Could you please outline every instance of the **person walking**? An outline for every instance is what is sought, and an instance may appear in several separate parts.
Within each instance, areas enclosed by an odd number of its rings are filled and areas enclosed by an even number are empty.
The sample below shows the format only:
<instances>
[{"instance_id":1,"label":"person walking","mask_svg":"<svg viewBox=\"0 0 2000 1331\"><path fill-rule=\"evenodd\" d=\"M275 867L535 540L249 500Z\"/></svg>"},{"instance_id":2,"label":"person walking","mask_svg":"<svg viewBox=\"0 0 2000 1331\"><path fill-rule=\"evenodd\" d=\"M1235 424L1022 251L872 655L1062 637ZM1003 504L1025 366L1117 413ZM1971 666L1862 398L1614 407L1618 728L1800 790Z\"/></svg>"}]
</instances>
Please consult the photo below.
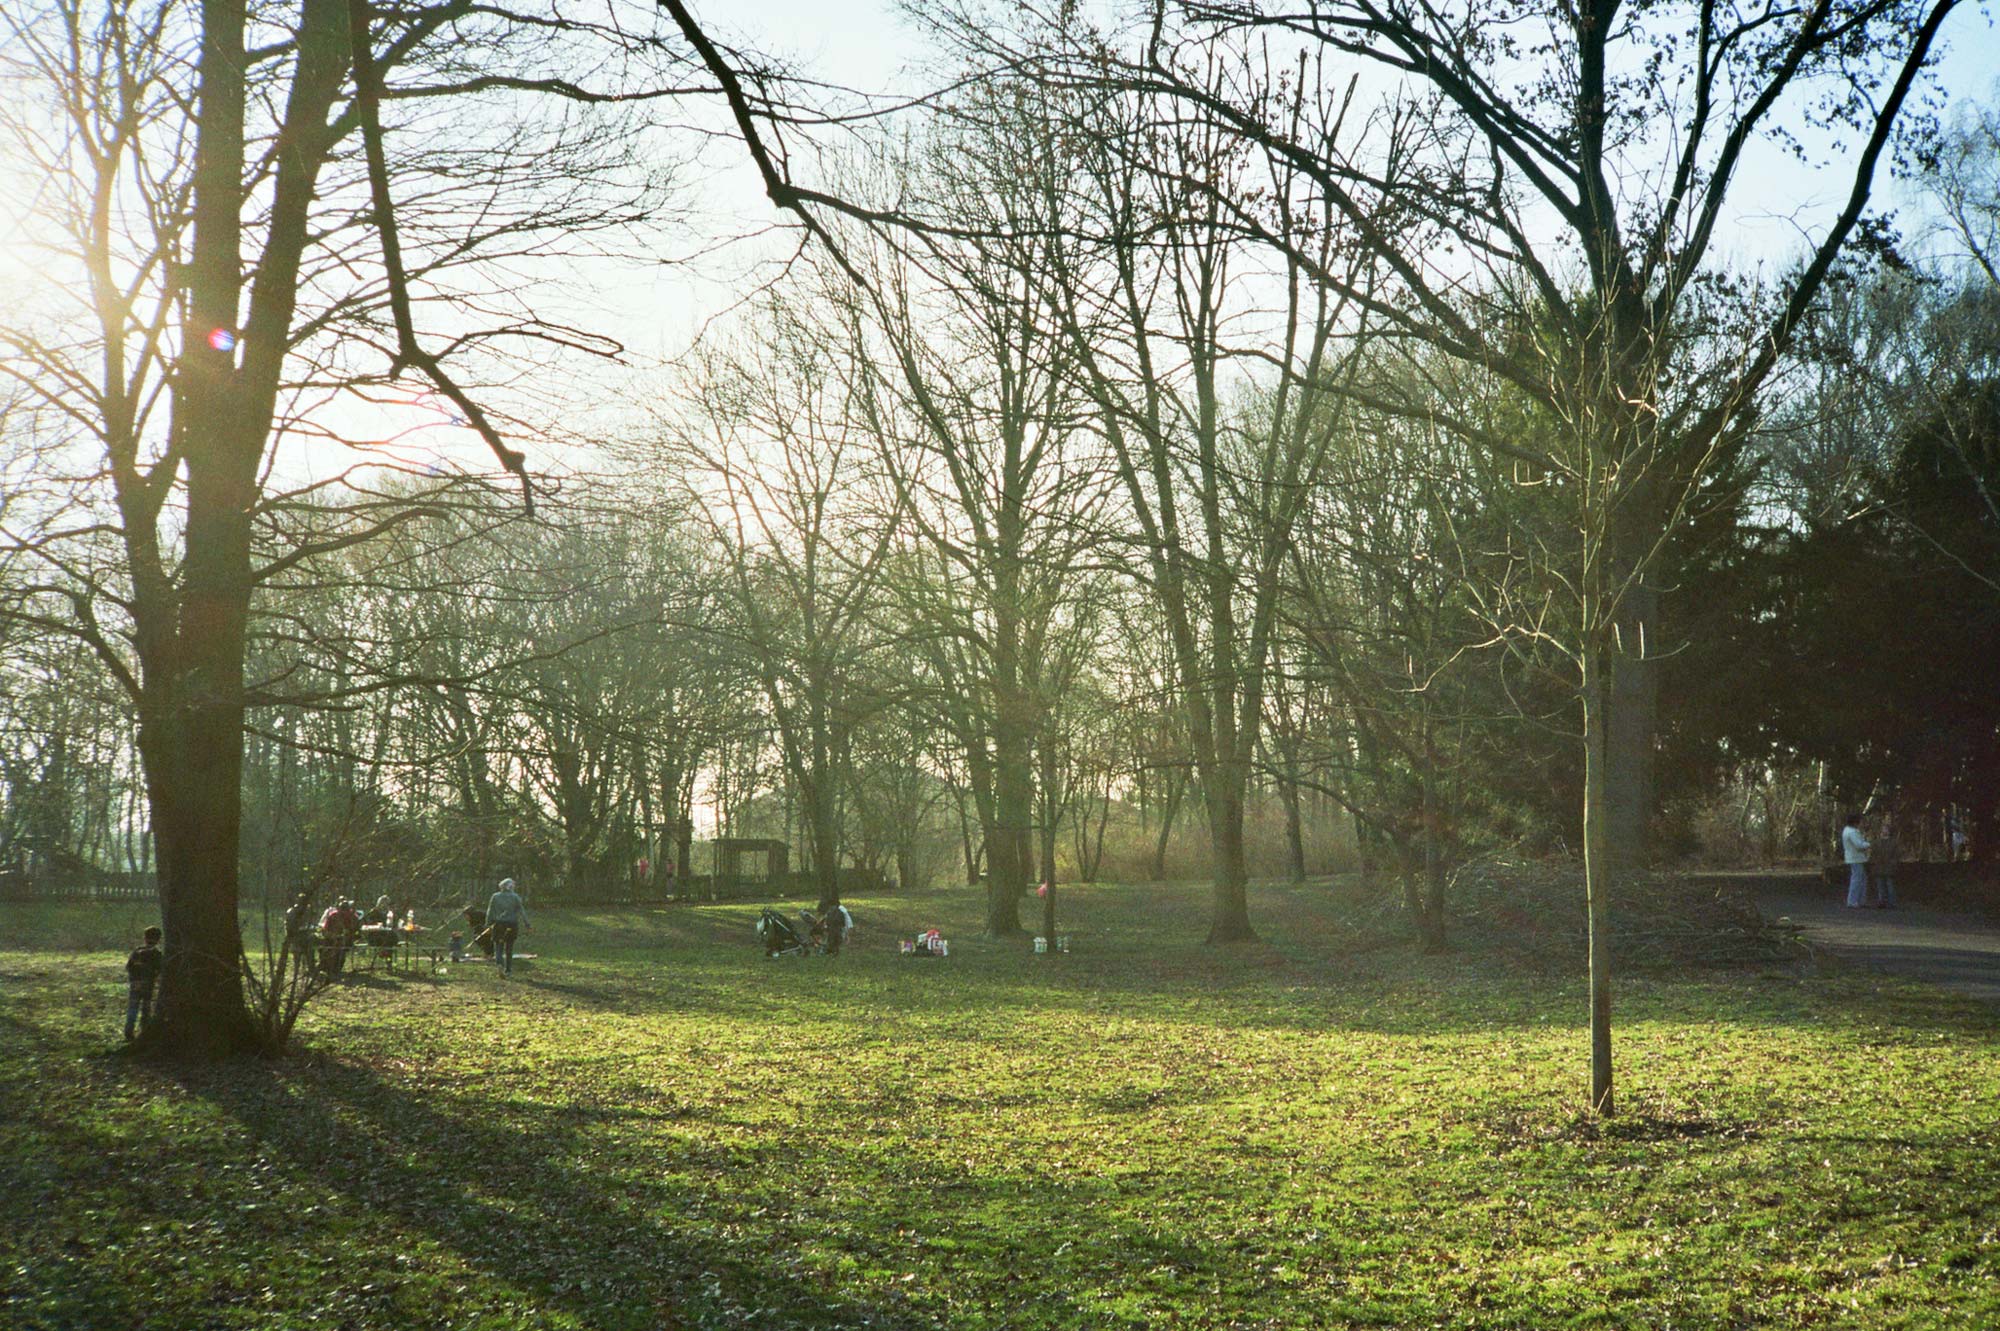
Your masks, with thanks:
<instances>
[{"instance_id":1,"label":"person walking","mask_svg":"<svg viewBox=\"0 0 2000 1331\"><path fill-rule=\"evenodd\" d=\"M1865 907L1869 880L1868 867L1871 845L1861 830L1861 814L1851 812L1845 820L1846 824L1841 834L1843 856L1849 871L1849 882L1846 904L1850 909Z\"/></svg>"},{"instance_id":2,"label":"person walking","mask_svg":"<svg viewBox=\"0 0 2000 1331\"><path fill-rule=\"evenodd\" d=\"M1881 909L1893 908L1897 903L1894 881L1902 858L1894 811L1885 815L1877 836L1870 846L1869 867L1874 889L1874 905Z\"/></svg>"},{"instance_id":3,"label":"person walking","mask_svg":"<svg viewBox=\"0 0 2000 1331\"><path fill-rule=\"evenodd\" d=\"M161 946L162 930L154 925L143 930L142 946L130 953L126 965L128 981L128 1001L124 1032L125 1041L131 1042L138 1032L151 1027L153 1020L153 1000L163 962Z\"/></svg>"},{"instance_id":4,"label":"person walking","mask_svg":"<svg viewBox=\"0 0 2000 1331\"><path fill-rule=\"evenodd\" d=\"M510 975L515 942L521 929L526 927L524 902L518 893L513 878L502 879L487 905L486 922L492 931L495 948L494 954L503 975Z\"/></svg>"}]
</instances>

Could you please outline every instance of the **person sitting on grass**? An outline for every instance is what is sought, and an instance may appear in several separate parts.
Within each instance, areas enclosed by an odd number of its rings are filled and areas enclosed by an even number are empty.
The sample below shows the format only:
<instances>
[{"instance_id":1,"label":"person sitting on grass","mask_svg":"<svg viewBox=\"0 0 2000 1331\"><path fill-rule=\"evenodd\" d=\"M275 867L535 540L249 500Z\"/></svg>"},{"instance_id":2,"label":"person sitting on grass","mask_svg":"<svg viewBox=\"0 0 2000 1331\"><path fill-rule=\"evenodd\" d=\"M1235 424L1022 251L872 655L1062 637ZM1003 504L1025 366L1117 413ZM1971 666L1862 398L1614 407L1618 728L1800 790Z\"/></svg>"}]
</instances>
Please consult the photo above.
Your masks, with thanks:
<instances>
[{"instance_id":1,"label":"person sitting on grass","mask_svg":"<svg viewBox=\"0 0 2000 1331\"><path fill-rule=\"evenodd\" d=\"M153 1000L163 961L161 946L162 930L155 926L144 929L141 946L130 953L126 966L128 981L128 1001L124 1032L125 1040L129 1042L136 1038L136 1031L150 1028L153 1021Z\"/></svg>"}]
</instances>

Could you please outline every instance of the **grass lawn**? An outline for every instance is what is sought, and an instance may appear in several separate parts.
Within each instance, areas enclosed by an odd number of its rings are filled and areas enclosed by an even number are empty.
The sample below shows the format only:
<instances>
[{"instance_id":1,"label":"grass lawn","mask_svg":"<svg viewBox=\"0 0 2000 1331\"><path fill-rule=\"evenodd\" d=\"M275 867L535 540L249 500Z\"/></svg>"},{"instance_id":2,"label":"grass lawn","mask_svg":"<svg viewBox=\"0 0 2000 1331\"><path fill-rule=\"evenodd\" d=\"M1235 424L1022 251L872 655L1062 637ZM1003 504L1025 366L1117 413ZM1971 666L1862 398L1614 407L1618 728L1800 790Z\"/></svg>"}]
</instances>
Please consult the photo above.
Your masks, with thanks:
<instances>
[{"instance_id":1,"label":"grass lawn","mask_svg":"<svg viewBox=\"0 0 2000 1331\"><path fill-rule=\"evenodd\" d=\"M765 961L751 936L752 906L538 914L513 981L471 964L440 978L358 979L322 1000L302 1022L299 1056L185 1073L117 1054L130 910L0 906L0 1324L8 1328L1343 1327L1976 1327L2000 1325L2000 1015L1929 989L1833 970L1626 975L1616 991L1622 1115L1598 1124L1580 1113L1587 1063L1581 975L1523 973L1491 946L1430 958L1401 947L1348 951L1338 892L1257 888L1252 914L1272 943L1222 952L1201 948L1205 891L1080 888L1064 893L1070 957L978 941L970 894L853 902L863 930L841 958ZM922 923L946 929L950 959L904 960L894 939Z\"/></svg>"}]
</instances>

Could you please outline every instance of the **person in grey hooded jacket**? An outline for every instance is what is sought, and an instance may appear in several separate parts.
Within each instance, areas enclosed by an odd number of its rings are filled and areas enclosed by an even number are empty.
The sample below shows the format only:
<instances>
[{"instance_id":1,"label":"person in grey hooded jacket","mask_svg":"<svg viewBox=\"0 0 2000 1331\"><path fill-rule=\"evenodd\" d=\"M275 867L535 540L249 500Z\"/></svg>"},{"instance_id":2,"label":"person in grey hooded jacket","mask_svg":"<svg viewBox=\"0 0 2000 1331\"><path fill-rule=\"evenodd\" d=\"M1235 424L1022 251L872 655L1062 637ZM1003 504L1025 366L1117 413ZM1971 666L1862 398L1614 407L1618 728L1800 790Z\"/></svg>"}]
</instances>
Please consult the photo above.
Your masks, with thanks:
<instances>
[{"instance_id":1,"label":"person in grey hooded jacket","mask_svg":"<svg viewBox=\"0 0 2000 1331\"><path fill-rule=\"evenodd\" d=\"M514 947L519 932L527 926L524 901L516 889L515 880L508 878L501 881L488 903L486 921L492 932L495 949L494 955L502 974L511 975Z\"/></svg>"}]
</instances>

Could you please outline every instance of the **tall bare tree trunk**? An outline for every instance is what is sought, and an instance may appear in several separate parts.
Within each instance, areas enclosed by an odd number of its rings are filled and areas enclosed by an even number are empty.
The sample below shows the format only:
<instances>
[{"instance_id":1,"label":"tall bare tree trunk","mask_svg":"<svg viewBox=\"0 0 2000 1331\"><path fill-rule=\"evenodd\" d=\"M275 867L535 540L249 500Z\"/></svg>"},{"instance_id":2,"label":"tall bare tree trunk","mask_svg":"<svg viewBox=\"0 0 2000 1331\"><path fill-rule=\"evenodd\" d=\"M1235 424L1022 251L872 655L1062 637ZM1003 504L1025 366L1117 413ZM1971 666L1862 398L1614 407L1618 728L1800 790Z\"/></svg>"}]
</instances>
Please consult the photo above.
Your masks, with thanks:
<instances>
[{"instance_id":1,"label":"tall bare tree trunk","mask_svg":"<svg viewBox=\"0 0 2000 1331\"><path fill-rule=\"evenodd\" d=\"M1018 903L1031 871L1029 847L1032 830L1033 789L1025 736L1005 737L996 746L994 812L993 825L986 838L987 862L987 933L996 938L1022 933Z\"/></svg>"},{"instance_id":2,"label":"tall bare tree trunk","mask_svg":"<svg viewBox=\"0 0 2000 1331\"><path fill-rule=\"evenodd\" d=\"M164 947L159 1019L148 1043L180 1056L214 1056L251 1048L257 1040L243 1000L238 902L244 702L242 674L250 588L249 537L265 424L252 425L235 391L234 345L242 264L241 198L244 163L246 5L243 0L203 0L187 322L174 421L186 456L188 514L177 616L168 585L142 577L160 567L150 522L127 520L127 539L147 541L130 563L143 574L133 597L143 680L139 737L157 847Z\"/></svg>"},{"instance_id":3,"label":"tall bare tree trunk","mask_svg":"<svg viewBox=\"0 0 2000 1331\"><path fill-rule=\"evenodd\" d=\"M1038 744L1040 779L1039 783L1040 829L1039 881L1052 886L1056 879L1056 857L1057 835L1063 804L1061 795L1055 735L1045 731Z\"/></svg>"},{"instance_id":4,"label":"tall bare tree trunk","mask_svg":"<svg viewBox=\"0 0 2000 1331\"><path fill-rule=\"evenodd\" d=\"M996 939L1022 933L1018 903L1031 874L1033 809L1033 762L1034 704L1022 688L1018 617L1012 610L1013 583L1003 578L996 614L994 663L993 816L986 840L987 860L986 933Z\"/></svg>"},{"instance_id":5,"label":"tall bare tree trunk","mask_svg":"<svg viewBox=\"0 0 2000 1331\"><path fill-rule=\"evenodd\" d=\"M834 770L834 758L824 738L825 726L823 717L816 714L809 777L801 792L805 803L806 828L812 860L812 868L818 892L817 908L822 913L832 911L840 902L838 870L840 850L840 818L838 778ZM829 929L829 939L833 940L835 931Z\"/></svg>"},{"instance_id":6,"label":"tall bare tree trunk","mask_svg":"<svg viewBox=\"0 0 2000 1331\"><path fill-rule=\"evenodd\" d=\"M1243 786L1238 782L1222 779L1208 795L1211 838L1215 856L1211 927L1206 940L1210 944L1240 942L1256 938L1247 913L1247 879L1245 851Z\"/></svg>"},{"instance_id":7,"label":"tall bare tree trunk","mask_svg":"<svg viewBox=\"0 0 2000 1331\"><path fill-rule=\"evenodd\" d=\"M1162 882L1165 878L1165 857L1172 830L1180 811L1188 780L1186 772L1180 772L1166 778L1167 788L1158 831L1153 847L1151 880Z\"/></svg>"},{"instance_id":8,"label":"tall bare tree trunk","mask_svg":"<svg viewBox=\"0 0 2000 1331\"><path fill-rule=\"evenodd\" d=\"M967 792L954 788L952 792L955 811L960 832L961 852L966 885L970 887L977 887L979 882L979 854L972 837L973 818L969 815L966 806Z\"/></svg>"},{"instance_id":9,"label":"tall bare tree trunk","mask_svg":"<svg viewBox=\"0 0 2000 1331\"><path fill-rule=\"evenodd\" d=\"M1591 592L1586 590L1584 604L1585 641L1582 664L1585 758L1583 829L1585 879L1586 883L1591 1063L1590 1102L1594 1111L1607 1116L1614 1112L1611 1031L1609 884L1613 868L1607 849L1606 742L1606 709L1602 631L1590 628L1597 605ZM1586 582L1591 581L1593 570L1586 568Z\"/></svg>"},{"instance_id":10,"label":"tall bare tree trunk","mask_svg":"<svg viewBox=\"0 0 2000 1331\"><path fill-rule=\"evenodd\" d=\"M203 644L204 662L185 661L160 670L167 682L146 690L159 701L142 707L139 741L151 806L165 946L158 1021L147 1042L181 1057L214 1057L250 1050L259 1042L244 1002L238 905L241 822L242 713L239 665L231 673L217 674L242 658L228 659L226 643ZM210 603L210 623L242 618L218 599ZM234 698L225 681L235 679ZM209 679L224 686L210 690Z\"/></svg>"},{"instance_id":11,"label":"tall bare tree trunk","mask_svg":"<svg viewBox=\"0 0 2000 1331\"><path fill-rule=\"evenodd\" d=\"M1296 755L1288 747L1285 763L1285 770L1279 788L1285 814L1285 828L1288 876L1294 884L1302 884L1306 877L1306 858L1303 837L1303 821Z\"/></svg>"},{"instance_id":12,"label":"tall bare tree trunk","mask_svg":"<svg viewBox=\"0 0 2000 1331\"><path fill-rule=\"evenodd\" d=\"M1606 672L1607 711L1605 717L1605 829L1608 855L1619 869L1641 869L1650 859L1650 824L1655 801L1654 745L1659 729L1659 665L1652 655L1660 641L1659 593L1641 576L1627 588L1619 609L1618 640L1622 647ZM1653 541L1658 528L1625 533L1622 543L1629 549L1644 552ZM1644 486L1630 502L1647 503Z\"/></svg>"},{"instance_id":13,"label":"tall bare tree trunk","mask_svg":"<svg viewBox=\"0 0 2000 1331\"><path fill-rule=\"evenodd\" d=\"M259 1042L243 1000L238 906L242 812L244 693L242 677L250 588L249 543L258 443L244 444L242 426L224 426L189 444L187 549L178 622L163 632L164 607L152 607L155 633L142 634L141 658L145 679L140 709L140 749L152 811L165 945L159 1021L148 1043L181 1056L210 1057L250 1049ZM201 394L191 383L183 392Z\"/></svg>"}]
</instances>

